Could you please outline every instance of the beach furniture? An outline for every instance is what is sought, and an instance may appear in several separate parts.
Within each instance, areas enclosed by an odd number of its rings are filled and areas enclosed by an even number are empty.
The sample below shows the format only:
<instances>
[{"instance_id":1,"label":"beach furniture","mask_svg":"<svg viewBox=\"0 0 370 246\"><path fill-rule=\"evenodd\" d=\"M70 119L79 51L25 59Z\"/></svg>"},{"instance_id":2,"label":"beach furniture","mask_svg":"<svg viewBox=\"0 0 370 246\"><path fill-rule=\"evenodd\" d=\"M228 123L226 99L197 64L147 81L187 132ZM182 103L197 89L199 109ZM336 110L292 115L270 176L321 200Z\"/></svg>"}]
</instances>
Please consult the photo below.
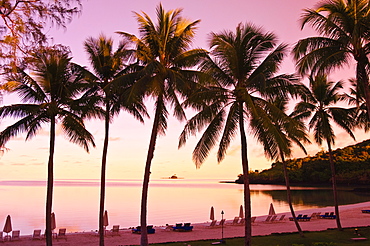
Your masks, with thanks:
<instances>
[{"instance_id":1,"label":"beach furniture","mask_svg":"<svg viewBox=\"0 0 370 246\"><path fill-rule=\"evenodd\" d=\"M265 220L264 222L269 222L272 216L273 215L268 215Z\"/></svg>"},{"instance_id":2,"label":"beach furniture","mask_svg":"<svg viewBox=\"0 0 370 246\"><path fill-rule=\"evenodd\" d=\"M318 219L321 218L321 212L317 212L316 215L317 220Z\"/></svg>"},{"instance_id":3,"label":"beach furniture","mask_svg":"<svg viewBox=\"0 0 370 246\"><path fill-rule=\"evenodd\" d=\"M309 215L304 215L300 214L299 216L298 214L297 220L300 221L310 221L311 217L307 216Z\"/></svg>"},{"instance_id":4,"label":"beach furniture","mask_svg":"<svg viewBox=\"0 0 370 246\"><path fill-rule=\"evenodd\" d=\"M283 221L285 217L285 214L281 215L281 217L279 219L279 221Z\"/></svg>"},{"instance_id":5,"label":"beach furniture","mask_svg":"<svg viewBox=\"0 0 370 246\"><path fill-rule=\"evenodd\" d=\"M222 219L219 223L218 226L224 226L225 220L226 219Z\"/></svg>"},{"instance_id":6,"label":"beach furniture","mask_svg":"<svg viewBox=\"0 0 370 246\"><path fill-rule=\"evenodd\" d=\"M206 226L206 228L214 228L216 226L217 220L212 220L210 224L211 225ZM177 224L176 225L177 227Z\"/></svg>"},{"instance_id":7,"label":"beach furniture","mask_svg":"<svg viewBox=\"0 0 370 246\"><path fill-rule=\"evenodd\" d=\"M153 225L148 225L147 228L147 233L150 234L154 234L155 232L155 228L154 230ZM138 226L134 229L132 229L132 233L137 234L141 234L141 226Z\"/></svg>"},{"instance_id":8,"label":"beach furniture","mask_svg":"<svg viewBox=\"0 0 370 246\"><path fill-rule=\"evenodd\" d=\"M232 221L231 225L238 225L239 221L239 217L234 217L233 221Z\"/></svg>"},{"instance_id":9,"label":"beach furniture","mask_svg":"<svg viewBox=\"0 0 370 246\"><path fill-rule=\"evenodd\" d=\"M0 231L0 242L4 242L3 233L4 232Z\"/></svg>"},{"instance_id":10,"label":"beach furniture","mask_svg":"<svg viewBox=\"0 0 370 246\"><path fill-rule=\"evenodd\" d=\"M362 213L370 213L370 209L365 209L367 210L362 210Z\"/></svg>"},{"instance_id":11,"label":"beach furniture","mask_svg":"<svg viewBox=\"0 0 370 246\"><path fill-rule=\"evenodd\" d=\"M335 212L329 212L331 213L326 212L324 215L321 215L322 220L323 219L335 219L336 217L337 216L333 213Z\"/></svg>"},{"instance_id":12,"label":"beach furniture","mask_svg":"<svg viewBox=\"0 0 370 246\"><path fill-rule=\"evenodd\" d=\"M245 218L242 218L239 222L238 225L244 225L245 224ZM253 220L253 219L252 219ZM253 222L253 221L252 221Z\"/></svg>"},{"instance_id":13,"label":"beach furniture","mask_svg":"<svg viewBox=\"0 0 370 246\"><path fill-rule=\"evenodd\" d=\"M270 222L274 222L276 220L277 216L278 215L273 215L271 218Z\"/></svg>"},{"instance_id":14,"label":"beach furniture","mask_svg":"<svg viewBox=\"0 0 370 246\"><path fill-rule=\"evenodd\" d=\"M251 218L251 222L254 223L256 219L256 216L252 217Z\"/></svg>"},{"instance_id":15,"label":"beach furniture","mask_svg":"<svg viewBox=\"0 0 370 246\"><path fill-rule=\"evenodd\" d=\"M67 228L60 228L58 233L56 237L57 239L58 242L59 240L60 239L65 239L67 242L66 229Z\"/></svg>"},{"instance_id":16,"label":"beach furniture","mask_svg":"<svg viewBox=\"0 0 370 246\"><path fill-rule=\"evenodd\" d=\"M19 240L20 240L20 230L14 230L12 231L12 235L11 239L12 241Z\"/></svg>"},{"instance_id":17,"label":"beach furniture","mask_svg":"<svg viewBox=\"0 0 370 246\"><path fill-rule=\"evenodd\" d=\"M184 223L184 225L182 225L182 223L180 224L176 224L175 228L174 226L173 229L174 231L185 232L192 231L193 227L192 225L191 227L191 223Z\"/></svg>"},{"instance_id":18,"label":"beach furniture","mask_svg":"<svg viewBox=\"0 0 370 246\"><path fill-rule=\"evenodd\" d=\"M39 229L35 230L34 230L32 238L32 240L37 240L35 239L40 240L42 239L41 236L41 230Z\"/></svg>"},{"instance_id":19,"label":"beach furniture","mask_svg":"<svg viewBox=\"0 0 370 246\"><path fill-rule=\"evenodd\" d=\"M308 217L308 215L303 215L301 219L299 220L302 221L310 221L311 217Z\"/></svg>"},{"instance_id":20,"label":"beach furniture","mask_svg":"<svg viewBox=\"0 0 370 246\"><path fill-rule=\"evenodd\" d=\"M112 236L120 236L119 231L119 227L121 226L117 225L113 225L112 232Z\"/></svg>"}]
</instances>

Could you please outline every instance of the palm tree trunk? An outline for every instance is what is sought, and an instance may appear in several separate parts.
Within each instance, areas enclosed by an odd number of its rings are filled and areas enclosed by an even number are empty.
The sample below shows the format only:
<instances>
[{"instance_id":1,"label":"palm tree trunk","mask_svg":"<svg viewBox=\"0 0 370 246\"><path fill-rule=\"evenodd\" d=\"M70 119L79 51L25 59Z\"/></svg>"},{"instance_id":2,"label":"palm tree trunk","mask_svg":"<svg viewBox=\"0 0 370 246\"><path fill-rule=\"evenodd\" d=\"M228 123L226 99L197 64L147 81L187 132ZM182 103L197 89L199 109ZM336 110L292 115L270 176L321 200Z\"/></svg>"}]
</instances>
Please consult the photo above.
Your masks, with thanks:
<instances>
[{"instance_id":1,"label":"palm tree trunk","mask_svg":"<svg viewBox=\"0 0 370 246\"><path fill-rule=\"evenodd\" d=\"M47 187L46 208L46 245L48 246L52 246L52 240L51 219L52 208L53 190L53 160L55 148L55 116L51 116L50 129L50 138L48 167L47 178Z\"/></svg>"},{"instance_id":2,"label":"palm tree trunk","mask_svg":"<svg viewBox=\"0 0 370 246\"><path fill-rule=\"evenodd\" d=\"M329 141L330 140L327 140L329 155L329 159L331 171L332 186L334 199L335 213L336 217L336 221L338 230L342 231L343 230L341 225L339 213L339 209L337 192L336 179L336 174L334 162L332 152L331 145Z\"/></svg>"},{"instance_id":3,"label":"palm tree trunk","mask_svg":"<svg viewBox=\"0 0 370 246\"><path fill-rule=\"evenodd\" d=\"M242 164L244 180L243 185L244 183L244 196L245 218L245 238L244 245L247 246L251 246L252 231L251 230L251 202L250 198L249 175L249 170L247 154L247 142L244 125L243 108L243 104L241 101L239 108L239 120L241 140L241 150Z\"/></svg>"},{"instance_id":4,"label":"palm tree trunk","mask_svg":"<svg viewBox=\"0 0 370 246\"><path fill-rule=\"evenodd\" d=\"M104 246L104 233L105 235L104 221L105 199L105 194L106 172L106 165L108 146L109 140L109 136L110 114L110 104L108 100L106 103L105 124L105 134L103 150L102 156L101 177L100 197L99 216L99 244L100 246Z\"/></svg>"},{"instance_id":5,"label":"palm tree trunk","mask_svg":"<svg viewBox=\"0 0 370 246\"><path fill-rule=\"evenodd\" d=\"M287 197L288 202L291 213L292 216L295 224L300 236L303 237L304 237L304 235L299 223L296 217L294 209L292 203L291 193L289 177L286 164L285 159L283 154L281 154L282 163L283 163L284 176L286 185Z\"/></svg>"},{"instance_id":6,"label":"palm tree trunk","mask_svg":"<svg viewBox=\"0 0 370 246\"><path fill-rule=\"evenodd\" d=\"M366 65L368 62L368 58L366 56L362 57L356 58L357 62L356 71L356 76L357 82L362 88L364 93L366 104L368 116L369 120L370 118L370 97L369 80L366 69Z\"/></svg>"},{"instance_id":7,"label":"palm tree trunk","mask_svg":"<svg viewBox=\"0 0 370 246\"><path fill-rule=\"evenodd\" d=\"M147 229L147 204L148 192L150 177L151 172L150 171L152 159L153 159L158 132L159 122L161 110L160 110L162 103L162 98L158 98L157 102L157 106L155 114L149 146L147 157L144 174L143 185L142 189L141 210L140 224L141 228L141 241L140 246L149 246L148 240Z\"/></svg>"}]
</instances>

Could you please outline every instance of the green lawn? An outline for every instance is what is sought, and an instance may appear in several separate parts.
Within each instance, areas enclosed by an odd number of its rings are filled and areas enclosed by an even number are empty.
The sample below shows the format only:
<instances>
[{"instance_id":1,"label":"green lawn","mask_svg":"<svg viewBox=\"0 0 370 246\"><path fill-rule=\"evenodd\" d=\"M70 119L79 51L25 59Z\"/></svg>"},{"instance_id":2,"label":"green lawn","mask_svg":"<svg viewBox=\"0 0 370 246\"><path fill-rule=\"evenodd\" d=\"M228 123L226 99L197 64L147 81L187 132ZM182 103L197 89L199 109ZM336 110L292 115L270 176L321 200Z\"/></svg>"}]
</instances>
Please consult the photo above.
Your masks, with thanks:
<instances>
[{"instance_id":1,"label":"green lawn","mask_svg":"<svg viewBox=\"0 0 370 246\"><path fill-rule=\"evenodd\" d=\"M256 236L252 238L252 245L255 246L344 246L349 245L366 246L370 246L370 240L364 241L352 241L351 238L357 237L354 232L354 228L347 228L343 231L329 230L318 232L304 232L305 237L301 238L297 233L277 234L266 236ZM200 246L211 245L212 242L217 242L217 240L205 240L203 241L195 241L172 243L152 244L158 246L185 246ZM225 239L225 244L235 246L243 246L243 238L234 238L230 239ZM370 239L370 227L359 227L358 229L361 236Z\"/></svg>"}]
</instances>

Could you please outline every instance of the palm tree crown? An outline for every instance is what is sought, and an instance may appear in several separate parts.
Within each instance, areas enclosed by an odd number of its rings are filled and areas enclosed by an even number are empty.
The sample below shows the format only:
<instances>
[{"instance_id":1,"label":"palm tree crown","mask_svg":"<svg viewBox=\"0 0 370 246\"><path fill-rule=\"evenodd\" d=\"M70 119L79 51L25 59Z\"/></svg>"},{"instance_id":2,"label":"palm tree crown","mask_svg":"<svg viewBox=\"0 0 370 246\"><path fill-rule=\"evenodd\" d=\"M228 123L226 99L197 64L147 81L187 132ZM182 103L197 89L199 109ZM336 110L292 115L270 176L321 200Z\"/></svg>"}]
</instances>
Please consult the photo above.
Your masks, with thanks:
<instances>
[{"instance_id":1,"label":"palm tree crown","mask_svg":"<svg viewBox=\"0 0 370 246\"><path fill-rule=\"evenodd\" d=\"M205 128L203 133L193 152L193 159L198 168L207 157L211 149L219 142L217 157L218 161L222 161L232 140L239 132L241 141L242 163L244 179L244 205L246 211L245 240L245 245L251 245L251 224L250 197L248 173L247 142L244 123L249 121L249 129L263 145L266 153L270 156L276 156L283 147L288 148L287 143L278 137L279 132L275 130L274 120L288 118L285 114L268 99L275 98L286 98L291 93L296 93L299 87L294 76L285 74L275 75L283 59L286 48L285 44L277 45L276 37L271 33L265 33L260 29L251 24L239 24L235 32L225 31L218 34L212 32L210 42L212 57L204 59L200 69L213 78L214 82L200 89L186 100L185 105L194 107L200 112L188 121L180 137L179 147L185 143L189 135L193 135Z\"/></svg>"},{"instance_id":2,"label":"palm tree crown","mask_svg":"<svg viewBox=\"0 0 370 246\"><path fill-rule=\"evenodd\" d=\"M327 80L326 76L317 76L314 78L310 77L310 87L311 95L307 96L304 101L297 104L292 115L297 118L302 119L306 119L310 118L309 124L309 128L313 129L315 141L321 145L323 140L328 141L331 145L335 144L335 136L333 127L330 121L334 122L343 129L353 138L355 138L352 132L353 127L355 126L355 122L352 117L354 116L354 109L349 109L333 106L345 97L338 92L343 88L341 81L334 83Z\"/></svg>"},{"instance_id":3,"label":"palm tree crown","mask_svg":"<svg viewBox=\"0 0 370 246\"><path fill-rule=\"evenodd\" d=\"M368 76L366 69L369 64L368 56L370 51L370 4L369 0L328 0L320 2L314 9L306 9L302 17L302 28L309 23L321 36L319 37L310 37L298 41L293 50L295 59L297 60L297 66L301 74L306 74L310 69L312 75L318 74L329 73L334 69L350 64L354 59L357 64L356 69L356 78L363 91L366 100L369 118L370 118L370 94Z\"/></svg>"},{"instance_id":4,"label":"palm tree crown","mask_svg":"<svg viewBox=\"0 0 370 246\"><path fill-rule=\"evenodd\" d=\"M88 95L89 97L93 96L102 102L105 109L105 125L105 131L102 158L100 208L99 213L99 226L100 246L104 246L104 240L105 232L103 215L104 217L105 205L105 186L107 157L109 137L109 127L113 116L119 113L121 109L126 110L136 117L139 121L143 122L142 113L146 115L145 107L140 100L135 103L129 103L125 96L133 83L133 80L127 79L127 72L123 62L129 59L130 51L126 49L126 43L121 42L115 52L113 52L113 40L102 35L98 38L89 38L84 42L85 49L89 56L95 74L86 72L92 83Z\"/></svg>"},{"instance_id":5,"label":"palm tree crown","mask_svg":"<svg viewBox=\"0 0 370 246\"><path fill-rule=\"evenodd\" d=\"M310 77L310 89L311 93L301 102L297 104L292 115L294 117L298 119L306 119L310 118L309 123L309 129L313 129L314 138L317 143L321 145L324 140L328 147L330 165L332 177L331 177L333 189L335 211L338 230L343 230L340 221L338 200L337 193L335 167L332 152L332 147L335 143L335 137L334 130L331 123L333 121L334 122L343 129L354 139L354 135L351 130L357 125L354 117L355 113L355 108L348 108L348 109L334 106L337 102L345 97L338 93L341 88L342 90L342 82L340 81L335 83L327 81L326 76L317 76L314 78Z\"/></svg>"},{"instance_id":6,"label":"palm tree crown","mask_svg":"<svg viewBox=\"0 0 370 246\"><path fill-rule=\"evenodd\" d=\"M125 40L129 40L136 46L135 51L135 55L138 61L133 67L136 77L136 83L132 86L131 97L142 98L149 96L153 98L155 102L155 113L143 180L143 188L141 206L141 228L146 228L147 206L147 197L150 175L150 169L158 134L164 135L167 128L168 105L174 110L174 116L180 120L185 119L185 113L180 101L189 95L197 86L197 81L201 73L192 69L197 65L200 60L206 53L203 49L189 49L195 33L196 26L199 22L199 20L191 22L181 16L182 9L178 9L165 11L160 3L156 10L157 14L157 23L154 23L146 13L135 13L139 26L140 37L123 32L119 32ZM141 230L141 245L148 245L147 230Z\"/></svg>"},{"instance_id":7,"label":"palm tree crown","mask_svg":"<svg viewBox=\"0 0 370 246\"><path fill-rule=\"evenodd\" d=\"M89 149L89 144L95 146L93 137L85 128L83 118L91 116L91 112L95 111L94 105L90 105L91 101L85 98L77 98L87 90L89 84L84 81L84 74L80 67L70 62L68 55L64 48L60 49L54 48L47 48L34 53L29 61L29 68L33 71L35 76L28 75L25 69L19 68L17 74L10 74L7 79L9 81L3 85L3 88L11 92L17 93L25 104L17 104L0 107L0 117L12 116L20 119L13 124L5 128L0 134L0 146L4 146L7 141L21 133L26 131L26 139L33 138L44 124L50 124L50 138L47 185L46 208L46 242L48 246L52 246L51 214L52 210L53 176L56 128L56 124L60 123L64 133L68 136L70 141L83 147L87 152Z\"/></svg>"}]
</instances>

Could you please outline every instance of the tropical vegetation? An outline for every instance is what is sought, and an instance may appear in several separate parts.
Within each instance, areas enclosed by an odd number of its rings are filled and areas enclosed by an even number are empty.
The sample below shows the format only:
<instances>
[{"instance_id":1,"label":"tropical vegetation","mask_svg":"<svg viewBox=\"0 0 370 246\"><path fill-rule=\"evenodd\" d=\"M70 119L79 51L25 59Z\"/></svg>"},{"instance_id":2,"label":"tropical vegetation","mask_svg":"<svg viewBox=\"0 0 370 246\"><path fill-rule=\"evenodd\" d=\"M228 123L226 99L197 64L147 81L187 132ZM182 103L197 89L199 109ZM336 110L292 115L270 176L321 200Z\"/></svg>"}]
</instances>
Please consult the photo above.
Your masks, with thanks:
<instances>
[{"instance_id":1,"label":"tropical vegetation","mask_svg":"<svg viewBox=\"0 0 370 246\"><path fill-rule=\"evenodd\" d=\"M337 149L332 151L333 159L336 170L336 180L339 185L368 185L370 182L370 168L369 164L370 158L370 140L367 140L360 143ZM316 185L326 185L331 183L331 176L329 159L329 155L327 151L321 151L313 156L309 156L302 158L287 159L286 162L289 172L289 178L291 182L296 185L299 184L303 185L307 184ZM250 181L251 183L272 184L284 183L282 164L280 161L272 163L271 168L258 172L253 171L249 173ZM244 177L240 174L236 182L241 183Z\"/></svg>"},{"instance_id":2,"label":"tropical vegetation","mask_svg":"<svg viewBox=\"0 0 370 246\"><path fill-rule=\"evenodd\" d=\"M370 118L370 93L368 71L369 60L368 59L370 43L369 35L370 23L370 2L367 0L325 0L318 3L314 9L305 9L301 22L301 27L309 25L317 31L321 36L315 37L309 37L298 41L293 50L298 69L301 74L305 74L310 72L312 76L319 74L330 74L335 68L340 68L353 62L356 62L356 79L359 86L363 92L367 107L368 118Z\"/></svg>"},{"instance_id":3,"label":"tropical vegetation","mask_svg":"<svg viewBox=\"0 0 370 246\"><path fill-rule=\"evenodd\" d=\"M7 142L22 133L26 133L26 140L32 139L47 124L50 128L46 207L46 241L48 246L52 245L52 234L51 225L56 127L60 125L68 139L89 151L90 146L95 146L93 135L86 129L84 121L94 117L104 120L104 139L102 154L99 217L99 236L100 246L104 246L104 232L103 215L105 208L105 185L110 125L115 117L123 110L129 112L142 123L149 102L154 101L154 115L144 171L141 201L140 227L147 228L148 193L152 163L158 136L166 134L169 114L172 109L175 118L186 123L180 136L179 147L183 146L190 136L203 132L193 152L193 159L198 169L218 143L217 161L221 162L226 156L232 141L238 137L240 142L242 173L237 182L244 183L244 204L246 219L243 245L251 246L251 208L249 183L286 183L287 197L291 212L295 218L290 196L290 183L332 183L337 217L337 227L341 229L336 190L336 184L368 184L370 180L370 140L343 149L333 150L335 137L332 121L354 138L353 129L358 128L368 131L370 127L370 91L368 79L370 43L370 0L323 0L313 9L306 9L301 20L301 27L312 26L321 36L301 39L294 45L293 52L299 74L277 74L288 51L288 44L279 44L276 36L251 23L239 24L234 31L211 32L208 51L191 47L200 20L190 21L182 16L182 8L166 11L160 3L156 9L156 22L147 14L134 12L139 28L138 36L123 31L117 32L122 39L114 52L113 40L102 35L98 38L88 38L84 44L92 70L73 63L70 52L63 46L46 47L47 36L44 31L48 22L64 27L73 16L80 12L81 0L41 1L4 0L0 4L2 38L0 44L0 63L10 65L1 67L4 75L0 90L18 94L23 103L0 106L0 118L13 117L18 120L0 131L0 149L4 149ZM251 172L248 158L249 136L253 136L260 144L267 158L275 161L271 169L260 172ZM297 159L290 159L294 145L304 150L304 144L309 142L305 122L313 134L313 140L319 144L326 143L329 152L320 151L316 156ZM329 82L330 72L354 62L356 66L356 78L350 80L351 87L345 88L344 81ZM141 245L148 245L147 230L141 230ZM291 113L288 107L293 100L300 100ZM188 121L185 112L190 108L194 114ZM308 75L309 87L300 82ZM296 220L296 227L302 236L302 230Z\"/></svg>"},{"instance_id":4,"label":"tropical vegetation","mask_svg":"<svg viewBox=\"0 0 370 246\"><path fill-rule=\"evenodd\" d=\"M142 114L146 114L145 107L139 100L135 103L129 103L124 97L125 93L133 83L130 81L122 79L126 74L124 63L130 57L130 53L126 48L127 44L123 42L120 43L116 51L113 52L113 40L102 35L98 38L89 38L84 42L85 49L89 56L94 72L94 74L84 70L86 78L91 84L86 97L93 97L102 104L104 117L104 125L105 131L102 156L101 175L101 183L99 215L99 228L100 246L104 246L105 229L104 223L105 199L105 188L106 170L108 149L109 137L109 127L114 116L118 115L121 110L129 112L141 122L143 122Z\"/></svg>"},{"instance_id":5,"label":"tropical vegetation","mask_svg":"<svg viewBox=\"0 0 370 246\"><path fill-rule=\"evenodd\" d=\"M180 120L186 120L185 112L181 104L181 99L186 98L198 86L196 82L200 72L193 69L206 52L202 49L190 49L199 20L193 21L189 21L181 16L182 9L178 9L165 11L160 3L156 10L157 16L157 21L156 25L146 13L135 13L139 25L140 37L124 32L119 32L125 40L132 42L135 46L135 55L138 61L136 65L136 81L132 88L132 92L135 98L151 97L155 102L155 110L153 124L147 156L143 181L142 197L141 204L141 217L140 222L141 228L147 228L147 206L148 190L150 178L150 170L156 144L157 136L165 134L167 127L167 120L169 112L168 107L173 108L175 117ZM147 231L142 229L141 236L141 245L148 245Z\"/></svg>"},{"instance_id":6,"label":"tropical vegetation","mask_svg":"<svg viewBox=\"0 0 370 246\"><path fill-rule=\"evenodd\" d=\"M200 67L201 71L211 76L214 82L195 91L184 104L196 108L198 113L188 121L180 137L179 147L185 144L188 137L205 129L193 152L193 159L198 168L209 155L211 149L219 142L219 146L217 154L217 161L221 162L225 157L228 148L233 138L240 135L242 167L244 178L245 235L245 245L251 245L251 207L248 174L249 168L247 152L247 141L245 125L248 122L248 129L258 140L263 145L266 155L273 158L282 155L289 154L290 142L281 131L289 132L299 140L303 135L294 134L303 129L298 121L289 118L273 101L286 99L290 94L295 95L300 91L300 86L294 75L283 74L277 75L278 70L286 51L286 44L277 44L277 39L273 33L265 33L262 29L251 24L239 24L234 32L226 31L219 33L212 33L210 41L211 52L210 57L204 59Z\"/></svg>"},{"instance_id":7,"label":"tropical vegetation","mask_svg":"<svg viewBox=\"0 0 370 246\"><path fill-rule=\"evenodd\" d=\"M51 221L54 174L54 159L56 135L56 128L57 124L61 126L64 134L69 138L69 141L79 145L89 152L89 145L95 146L94 139L91 133L85 127L83 119L96 113L94 106L90 98L85 98L79 97L89 88L88 84L84 79L83 73L76 64L71 63L69 53L62 48L58 47L54 47L40 50L34 53L28 61L28 67L17 69L17 73L9 73L2 87L6 91L17 93L24 103L7 105L0 107L0 117L13 117L19 120L0 131L0 146L4 146L8 141L22 133L26 133L26 141L36 136L39 130L46 125L49 125L50 139L47 178L46 215L46 242L48 246L52 246L52 236ZM27 72L30 69L33 75Z\"/></svg>"}]
</instances>

